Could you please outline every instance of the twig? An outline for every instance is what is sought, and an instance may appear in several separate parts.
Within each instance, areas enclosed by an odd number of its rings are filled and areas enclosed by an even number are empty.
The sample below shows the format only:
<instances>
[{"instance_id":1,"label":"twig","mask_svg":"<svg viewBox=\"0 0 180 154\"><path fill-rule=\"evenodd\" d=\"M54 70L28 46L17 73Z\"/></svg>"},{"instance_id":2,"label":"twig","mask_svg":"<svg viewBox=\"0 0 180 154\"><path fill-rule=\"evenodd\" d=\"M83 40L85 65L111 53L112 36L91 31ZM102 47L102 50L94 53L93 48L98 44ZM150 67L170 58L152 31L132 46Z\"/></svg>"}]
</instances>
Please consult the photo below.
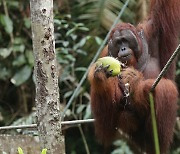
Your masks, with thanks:
<instances>
[{"instance_id":1,"label":"twig","mask_svg":"<svg viewBox=\"0 0 180 154\"><path fill-rule=\"evenodd\" d=\"M151 91L151 92L154 91L155 88L161 79L168 69L170 65L177 55L179 53L180 49L180 43L168 61L158 76L152 86Z\"/></svg>"},{"instance_id":2,"label":"twig","mask_svg":"<svg viewBox=\"0 0 180 154\"><path fill-rule=\"evenodd\" d=\"M78 126L80 133L82 137L83 142L85 146L86 154L90 154L89 148L87 142L83 131L81 126Z\"/></svg>"},{"instance_id":3,"label":"twig","mask_svg":"<svg viewBox=\"0 0 180 154\"><path fill-rule=\"evenodd\" d=\"M24 129L33 128L37 128L37 124L32 124L30 125L26 125L12 126L8 126L0 127L0 132L1 130L5 130L20 129ZM86 120L81 120L67 121L62 121L61 124L64 125L74 125L78 124L91 123L95 121L94 119L88 119Z\"/></svg>"},{"instance_id":4,"label":"twig","mask_svg":"<svg viewBox=\"0 0 180 154\"><path fill-rule=\"evenodd\" d=\"M154 99L152 93L150 93L149 96L150 103L151 113L152 124L153 132L154 139L155 149L156 154L160 154L159 143L158 135L157 126L156 115L155 114Z\"/></svg>"}]
</instances>

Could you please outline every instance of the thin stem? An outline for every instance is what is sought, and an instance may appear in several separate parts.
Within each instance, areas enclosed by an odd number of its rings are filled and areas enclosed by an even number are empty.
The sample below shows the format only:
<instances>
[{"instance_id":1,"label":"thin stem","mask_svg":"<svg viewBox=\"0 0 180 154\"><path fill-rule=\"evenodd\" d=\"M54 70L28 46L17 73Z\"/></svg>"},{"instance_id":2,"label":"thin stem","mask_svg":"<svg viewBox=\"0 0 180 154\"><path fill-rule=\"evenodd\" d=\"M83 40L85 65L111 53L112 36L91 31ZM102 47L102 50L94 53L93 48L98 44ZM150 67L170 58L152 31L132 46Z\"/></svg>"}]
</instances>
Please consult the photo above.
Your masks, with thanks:
<instances>
[{"instance_id":1,"label":"thin stem","mask_svg":"<svg viewBox=\"0 0 180 154\"><path fill-rule=\"evenodd\" d=\"M154 103L154 99L152 93L149 93L150 104L151 112L152 126L153 130L154 142L155 146L155 150L156 154L160 154L159 143L158 135L157 124L155 112Z\"/></svg>"},{"instance_id":2,"label":"thin stem","mask_svg":"<svg viewBox=\"0 0 180 154\"><path fill-rule=\"evenodd\" d=\"M85 149L87 154L90 154L89 148L87 142L83 131L81 126L79 124L78 127L80 131L83 141L84 145L85 145Z\"/></svg>"}]
</instances>

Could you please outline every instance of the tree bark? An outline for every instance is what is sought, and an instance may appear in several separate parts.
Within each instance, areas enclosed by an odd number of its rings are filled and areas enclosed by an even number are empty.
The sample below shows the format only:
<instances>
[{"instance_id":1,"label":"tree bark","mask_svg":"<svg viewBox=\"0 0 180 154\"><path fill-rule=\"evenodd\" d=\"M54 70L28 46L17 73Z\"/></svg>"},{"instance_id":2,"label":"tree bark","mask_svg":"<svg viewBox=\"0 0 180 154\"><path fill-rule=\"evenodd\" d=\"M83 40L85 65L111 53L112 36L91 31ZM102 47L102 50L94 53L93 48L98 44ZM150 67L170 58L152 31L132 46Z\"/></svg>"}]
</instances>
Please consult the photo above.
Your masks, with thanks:
<instances>
[{"instance_id":1,"label":"tree bark","mask_svg":"<svg viewBox=\"0 0 180 154\"><path fill-rule=\"evenodd\" d=\"M60 108L59 97L58 78L57 71L57 65L55 51L54 31L53 18L53 0L30 0L31 18L32 29L33 49L35 60L34 72L35 76L36 90L36 98L37 120L37 124L39 135L41 146L43 148L48 148L48 153L53 154L61 154L65 153L64 143L64 139L61 132L61 118L60 114L61 114Z\"/></svg>"},{"instance_id":2,"label":"tree bark","mask_svg":"<svg viewBox=\"0 0 180 154\"><path fill-rule=\"evenodd\" d=\"M28 135L13 135L5 134L1 134L0 137L0 154L17 154L17 150L19 146L20 147L23 149L24 154L40 154L41 152L39 144L39 137L35 137Z\"/></svg>"}]
</instances>

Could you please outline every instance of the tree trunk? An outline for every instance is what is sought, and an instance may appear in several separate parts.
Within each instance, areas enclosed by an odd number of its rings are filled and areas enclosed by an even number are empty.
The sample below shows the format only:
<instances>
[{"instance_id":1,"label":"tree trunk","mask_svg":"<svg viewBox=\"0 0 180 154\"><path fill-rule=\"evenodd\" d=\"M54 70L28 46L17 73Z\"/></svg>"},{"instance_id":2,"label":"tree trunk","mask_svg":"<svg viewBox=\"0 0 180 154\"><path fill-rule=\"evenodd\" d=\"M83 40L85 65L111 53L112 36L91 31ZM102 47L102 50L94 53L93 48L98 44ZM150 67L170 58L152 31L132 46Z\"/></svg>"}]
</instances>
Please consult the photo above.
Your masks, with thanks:
<instances>
[{"instance_id":1,"label":"tree trunk","mask_svg":"<svg viewBox=\"0 0 180 154\"><path fill-rule=\"evenodd\" d=\"M42 148L48 148L48 153L53 154L65 154L64 145L64 139L61 132L61 122L59 96L58 80L57 71L57 65L55 51L54 33L53 16L53 0L30 0L31 16L32 31L33 47L35 62L34 70L36 87L36 97L37 119L37 123L40 141Z\"/></svg>"}]
</instances>

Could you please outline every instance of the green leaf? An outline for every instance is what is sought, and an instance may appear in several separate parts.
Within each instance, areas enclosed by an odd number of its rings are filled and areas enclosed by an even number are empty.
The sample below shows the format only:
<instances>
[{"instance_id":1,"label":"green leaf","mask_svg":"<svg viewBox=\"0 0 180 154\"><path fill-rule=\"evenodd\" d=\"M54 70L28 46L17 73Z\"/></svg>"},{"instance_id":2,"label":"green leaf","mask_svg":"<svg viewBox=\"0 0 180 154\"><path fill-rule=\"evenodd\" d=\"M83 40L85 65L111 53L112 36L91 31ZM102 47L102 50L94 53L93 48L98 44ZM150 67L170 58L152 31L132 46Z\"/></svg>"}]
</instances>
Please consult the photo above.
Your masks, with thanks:
<instances>
[{"instance_id":1,"label":"green leaf","mask_svg":"<svg viewBox=\"0 0 180 154\"><path fill-rule=\"evenodd\" d=\"M30 66L27 65L25 66L17 72L15 74L11 79L11 81L14 85L18 86L22 84L23 83L28 80L31 75L32 69Z\"/></svg>"},{"instance_id":2,"label":"green leaf","mask_svg":"<svg viewBox=\"0 0 180 154\"><path fill-rule=\"evenodd\" d=\"M71 19L71 14L68 14L63 17L65 17L69 19Z\"/></svg>"},{"instance_id":3,"label":"green leaf","mask_svg":"<svg viewBox=\"0 0 180 154\"><path fill-rule=\"evenodd\" d=\"M68 36L72 33L78 28L76 27L73 28L67 31L66 36Z\"/></svg>"},{"instance_id":4,"label":"green leaf","mask_svg":"<svg viewBox=\"0 0 180 154\"><path fill-rule=\"evenodd\" d=\"M16 44L20 45L18 44L23 44L24 41L23 38L19 37L15 37L14 40L14 42L12 43Z\"/></svg>"},{"instance_id":5,"label":"green leaf","mask_svg":"<svg viewBox=\"0 0 180 154\"><path fill-rule=\"evenodd\" d=\"M85 114L83 118L83 119L87 119L91 118L91 107L88 103L88 106L86 108Z\"/></svg>"},{"instance_id":6,"label":"green leaf","mask_svg":"<svg viewBox=\"0 0 180 154\"><path fill-rule=\"evenodd\" d=\"M68 48L61 48L61 54L66 54L64 55L69 54Z\"/></svg>"},{"instance_id":7,"label":"green leaf","mask_svg":"<svg viewBox=\"0 0 180 154\"><path fill-rule=\"evenodd\" d=\"M19 9L19 2L15 1L14 1L10 0L12 1L7 1L8 8L9 7L13 9Z\"/></svg>"},{"instance_id":8,"label":"green leaf","mask_svg":"<svg viewBox=\"0 0 180 154\"><path fill-rule=\"evenodd\" d=\"M0 15L0 21L3 26L5 29L5 30L8 34L12 33L13 29L13 22L12 21L8 16L4 15Z\"/></svg>"},{"instance_id":9,"label":"green leaf","mask_svg":"<svg viewBox=\"0 0 180 154\"><path fill-rule=\"evenodd\" d=\"M79 105L79 106L76 111L77 114L79 114L83 111L86 106L87 105Z\"/></svg>"},{"instance_id":10,"label":"green leaf","mask_svg":"<svg viewBox=\"0 0 180 154\"><path fill-rule=\"evenodd\" d=\"M13 50L14 52L18 52L23 53L25 49L25 45L21 44L22 45L13 45Z\"/></svg>"},{"instance_id":11,"label":"green leaf","mask_svg":"<svg viewBox=\"0 0 180 154\"><path fill-rule=\"evenodd\" d=\"M57 19L54 19L54 24L61 25L61 20Z\"/></svg>"},{"instance_id":12,"label":"green leaf","mask_svg":"<svg viewBox=\"0 0 180 154\"><path fill-rule=\"evenodd\" d=\"M81 39L81 41L79 43L80 47L83 47L84 46L86 42L86 38L85 38Z\"/></svg>"},{"instance_id":13,"label":"green leaf","mask_svg":"<svg viewBox=\"0 0 180 154\"><path fill-rule=\"evenodd\" d=\"M74 34L72 34L70 35L73 41L75 41L76 40L78 36Z\"/></svg>"},{"instance_id":14,"label":"green leaf","mask_svg":"<svg viewBox=\"0 0 180 154\"><path fill-rule=\"evenodd\" d=\"M18 148L18 153L20 154L24 154L22 149L19 147Z\"/></svg>"},{"instance_id":15,"label":"green leaf","mask_svg":"<svg viewBox=\"0 0 180 154\"><path fill-rule=\"evenodd\" d=\"M84 46L86 42L86 38L81 39L76 45L74 45L73 49L76 50L79 48L83 47Z\"/></svg>"},{"instance_id":16,"label":"green leaf","mask_svg":"<svg viewBox=\"0 0 180 154\"><path fill-rule=\"evenodd\" d=\"M102 39L96 36L95 39L96 43L99 45L103 44L102 43Z\"/></svg>"},{"instance_id":17,"label":"green leaf","mask_svg":"<svg viewBox=\"0 0 180 154\"><path fill-rule=\"evenodd\" d=\"M31 26L30 18L24 18L24 23L25 27L29 29Z\"/></svg>"},{"instance_id":18,"label":"green leaf","mask_svg":"<svg viewBox=\"0 0 180 154\"><path fill-rule=\"evenodd\" d=\"M66 24L68 22L65 20L61 20L61 23Z\"/></svg>"},{"instance_id":19,"label":"green leaf","mask_svg":"<svg viewBox=\"0 0 180 154\"><path fill-rule=\"evenodd\" d=\"M69 26L69 24L65 24L64 23L63 28L67 29Z\"/></svg>"},{"instance_id":20,"label":"green leaf","mask_svg":"<svg viewBox=\"0 0 180 154\"><path fill-rule=\"evenodd\" d=\"M131 150L128 146L127 143L121 140L117 140L112 144L118 147L113 151L112 150L111 154L133 154Z\"/></svg>"},{"instance_id":21,"label":"green leaf","mask_svg":"<svg viewBox=\"0 0 180 154\"><path fill-rule=\"evenodd\" d=\"M89 31L89 29L85 27L81 27L77 28L83 31Z\"/></svg>"},{"instance_id":22,"label":"green leaf","mask_svg":"<svg viewBox=\"0 0 180 154\"><path fill-rule=\"evenodd\" d=\"M12 52L12 48L0 48L0 56L4 59L8 57L11 53Z\"/></svg>"},{"instance_id":23,"label":"green leaf","mask_svg":"<svg viewBox=\"0 0 180 154\"><path fill-rule=\"evenodd\" d=\"M13 62L12 65L15 66L21 66L26 63L26 60L24 55L21 55L17 57L16 58Z\"/></svg>"},{"instance_id":24,"label":"green leaf","mask_svg":"<svg viewBox=\"0 0 180 154\"><path fill-rule=\"evenodd\" d=\"M73 92L74 91L69 91L64 94L64 98L67 98L71 96Z\"/></svg>"},{"instance_id":25,"label":"green leaf","mask_svg":"<svg viewBox=\"0 0 180 154\"><path fill-rule=\"evenodd\" d=\"M64 56L69 60L73 62L77 60L73 57L73 56L69 54L69 55Z\"/></svg>"},{"instance_id":26,"label":"green leaf","mask_svg":"<svg viewBox=\"0 0 180 154\"><path fill-rule=\"evenodd\" d=\"M75 50L76 52L76 53L86 56L87 55L86 51L79 49Z\"/></svg>"},{"instance_id":27,"label":"green leaf","mask_svg":"<svg viewBox=\"0 0 180 154\"><path fill-rule=\"evenodd\" d=\"M58 63L63 64L69 64L68 60L64 60L63 58L57 58Z\"/></svg>"},{"instance_id":28,"label":"green leaf","mask_svg":"<svg viewBox=\"0 0 180 154\"><path fill-rule=\"evenodd\" d=\"M85 25L82 23L75 23L74 22L75 26L80 27Z\"/></svg>"},{"instance_id":29,"label":"green leaf","mask_svg":"<svg viewBox=\"0 0 180 154\"><path fill-rule=\"evenodd\" d=\"M85 67L78 67L74 69L76 70L74 71L80 71L84 72L88 69Z\"/></svg>"},{"instance_id":30,"label":"green leaf","mask_svg":"<svg viewBox=\"0 0 180 154\"><path fill-rule=\"evenodd\" d=\"M67 47L69 44L69 42L67 41L63 41L62 43L64 47Z\"/></svg>"},{"instance_id":31,"label":"green leaf","mask_svg":"<svg viewBox=\"0 0 180 154\"><path fill-rule=\"evenodd\" d=\"M27 59L30 66L34 66L34 58L32 50L27 50L25 53L25 55Z\"/></svg>"},{"instance_id":32,"label":"green leaf","mask_svg":"<svg viewBox=\"0 0 180 154\"><path fill-rule=\"evenodd\" d=\"M57 57L57 59L58 63L63 64L69 64L68 60L64 59L64 57L60 54L58 52Z\"/></svg>"},{"instance_id":33,"label":"green leaf","mask_svg":"<svg viewBox=\"0 0 180 154\"><path fill-rule=\"evenodd\" d=\"M46 154L47 150L48 149L43 149L41 153L42 154Z\"/></svg>"},{"instance_id":34,"label":"green leaf","mask_svg":"<svg viewBox=\"0 0 180 154\"><path fill-rule=\"evenodd\" d=\"M176 75L180 75L180 70L177 70L176 73Z\"/></svg>"},{"instance_id":35,"label":"green leaf","mask_svg":"<svg viewBox=\"0 0 180 154\"><path fill-rule=\"evenodd\" d=\"M8 80L6 79L9 78L11 74L11 73L10 69L5 68L7 67L1 66L0 67L0 73L1 71L0 75L0 79L4 80Z\"/></svg>"}]
</instances>

